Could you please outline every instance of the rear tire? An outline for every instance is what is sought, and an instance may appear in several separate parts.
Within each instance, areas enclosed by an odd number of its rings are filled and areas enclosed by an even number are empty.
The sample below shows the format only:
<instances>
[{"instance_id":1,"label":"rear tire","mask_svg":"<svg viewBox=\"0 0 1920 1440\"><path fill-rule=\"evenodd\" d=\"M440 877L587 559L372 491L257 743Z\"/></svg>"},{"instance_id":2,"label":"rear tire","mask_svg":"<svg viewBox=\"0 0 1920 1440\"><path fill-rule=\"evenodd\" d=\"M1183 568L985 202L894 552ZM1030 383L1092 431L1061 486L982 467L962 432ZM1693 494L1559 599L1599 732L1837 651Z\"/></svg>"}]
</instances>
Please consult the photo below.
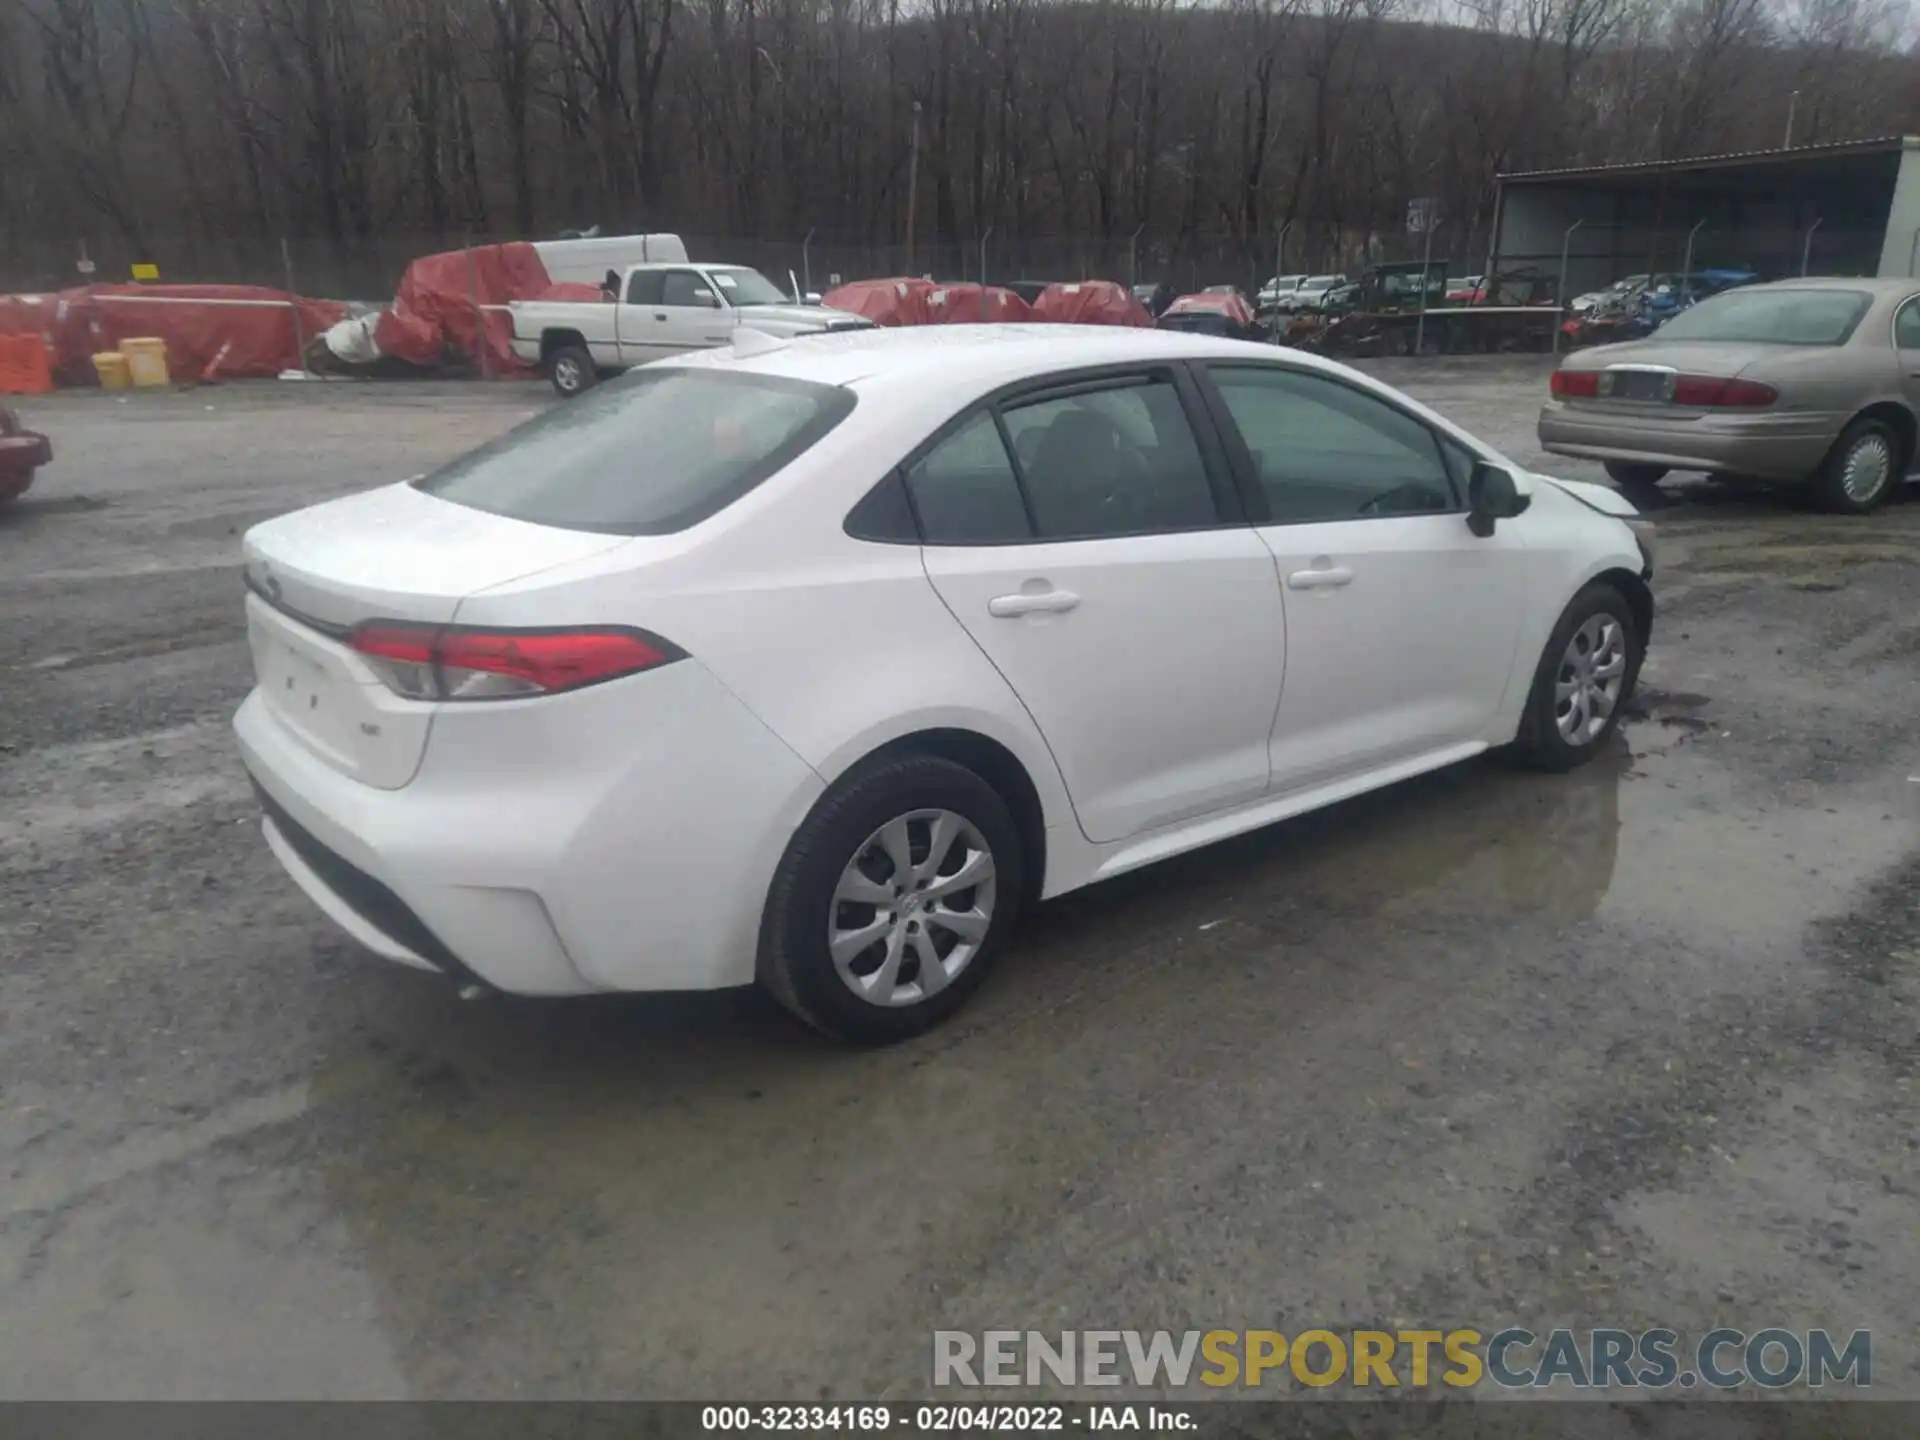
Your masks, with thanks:
<instances>
[{"instance_id":1,"label":"rear tire","mask_svg":"<svg viewBox=\"0 0 1920 1440\"><path fill-rule=\"evenodd\" d=\"M1019 832L1002 797L975 772L944 758L906 753L856 770L823 798L797 830L770 887L762 922L758 971L763 988L800 1019L835 1039L862 1044L888 1044L926 1032L956 1012L982 983L1013 925L1026 886ZM909 863L905 870L892 859L897 839ZM974 883L954 889L963 867ZM874 939L859 947L858 936L871 932ZM939 967L929 987L927 964Z\"/></svg>"},{"instance_id":2,"label":"rear tire","mask_svg":"<svg viewBox=\"0 0 1920 1440\"><path fill-rule=\"evenodd\" d=\"M549 352L547 362L549 377L555 391L563 398L574 398L597 384L598 375L590 353L581 345L558 345Z\"/></svg>"},{"instance_id":3,"label":"rear tire","mask_svg":"<svg viewBox=\"0 0 1920 1440\"><path fill-rule=\"evenodd\" d=\"M1553 630L1540 659L1513 748L1517 758L1535 768L1557 772L1571 770L1593 758L1617 728L1633 692L1643 657L1641 640L1631 605L1615 587L1598 581L1575 595Z\"/></svg>"},{"instance_id":4,"label":"rear tire","mask_svg":"<svg viewBox=\"0 0 1920 1440\"><path fill-rule=\"evenodd\" d=\"M1624 490L1646 490L1654 488L1669 472L1668 467L1615 461L1606 461L1605 467L1606 472L1612 480Z\"/></svg>"},{"instance_id":5,"label":"rear tire","mask_svg":"<svg viewBox=\"0 0 1920 1440\"><path fill-rule=\"evenodd\" d=\"M1863 417L1844 429L1814 479L1814 495L1823 509L1842 514L1865 514L1876 508L1894 492L1903 477L1906 456L1898 435L1883 421Z\"/></svg>"}]
</instances>

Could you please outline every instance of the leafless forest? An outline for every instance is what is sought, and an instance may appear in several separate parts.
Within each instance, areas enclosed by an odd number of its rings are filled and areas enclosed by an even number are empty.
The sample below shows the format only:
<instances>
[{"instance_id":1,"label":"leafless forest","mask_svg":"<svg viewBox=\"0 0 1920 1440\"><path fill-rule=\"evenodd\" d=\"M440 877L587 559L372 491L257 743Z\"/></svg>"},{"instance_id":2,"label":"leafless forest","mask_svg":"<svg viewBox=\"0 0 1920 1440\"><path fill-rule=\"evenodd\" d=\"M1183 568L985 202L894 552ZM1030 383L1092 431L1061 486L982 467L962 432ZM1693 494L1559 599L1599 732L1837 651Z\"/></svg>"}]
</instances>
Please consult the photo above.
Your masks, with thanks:
<instances>
[{"instance_id":1,"label":"leafless forest","mask_svg":"<svg viewBox=\"0 0 1920 1440\"><path fill-rule=\"evenodd\" d=\"M159 260L168 278L275 278L285 237L309 287L383 293L407 255L475 238L541 237L576 228L674 230L782 270L806 253L814 269L976 271L984 247L991 270L1218 265L1229 279L1267 273L1283 233L1290 267L1348 258L1370 233L1398 236L1409 196L1436 195L1461 254L1486 230L1498 170L1765 147L1809 142L1920 129L1920 62L1904 0L722 0L0 0L0 285L69 283L83 241L107 274L131 257Z\"/></svg>"}]
</instances>

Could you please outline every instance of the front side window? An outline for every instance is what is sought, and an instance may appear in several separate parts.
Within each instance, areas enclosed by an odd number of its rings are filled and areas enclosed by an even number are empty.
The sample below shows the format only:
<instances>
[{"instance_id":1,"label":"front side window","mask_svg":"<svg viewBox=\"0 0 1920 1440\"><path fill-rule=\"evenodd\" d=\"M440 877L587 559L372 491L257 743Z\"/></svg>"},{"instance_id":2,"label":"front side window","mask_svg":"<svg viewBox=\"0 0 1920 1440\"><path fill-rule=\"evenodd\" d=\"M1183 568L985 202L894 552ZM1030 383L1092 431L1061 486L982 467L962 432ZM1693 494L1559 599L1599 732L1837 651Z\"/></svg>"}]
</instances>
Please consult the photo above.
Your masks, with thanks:
<instances>
[{"instance_id":1,"label":"front side window","mask_svg":"<svg viewBox=\"0 0 1920 1440\"><path fill-rule=\"evenodd\" d=\"M696 307L715 308L719 303L703 276L692 270L673 270L665 272L663 305L671 307Z\"/></svg>"},{"instance_id":2,"label":"front side window","mask_svg":"<svg viewBox=\"0 0 1920 1440\"><path fill-rule=\"evenodd\" d=\"M638 370L554 408L417 482L417 488L454 503L536 524L624 535L666 534L681 530L720 511L810 448L854 408L854 395L844 388L763 375L650 367Z\"/></svg>"},{"instance_id":3,"label":"front side window","mask_svg":"<svg viewBox=\"0 0 1920 1440\"><path fill-rule=\"evenodd\" d=\"M1127 380L1050 399L1009 403L1003 415L1017 454L1038 537L1045 540L1094 538L1202 528L1218 523L1218 512L1198 446L1175 385L1168 379Z\"/></svg>"},{"instance_id":4,"label":"front side window","mask_svg":"<svg viewBox=\"0 0 1920 1440\"><path fill-rule=\"evenodd\" d=\"M1273 523L1295 523L1445 512L1458 508L1455 490L1433 433L1423 423L1363 391L1321 376L1275 368L1214 367L1211 374L1228 411L1248 450Z\"/></svg>"},{"instance_id":5,"label":"front side window","mask_svg":"<svg viewBox=\"0 0 1920 1440\"><path fill-rule=\"evenodd\" d=\"M635 271L628 281L627 303L636 306L658 306L663 304L664 271Z\"/></svg>"}]
</instances>

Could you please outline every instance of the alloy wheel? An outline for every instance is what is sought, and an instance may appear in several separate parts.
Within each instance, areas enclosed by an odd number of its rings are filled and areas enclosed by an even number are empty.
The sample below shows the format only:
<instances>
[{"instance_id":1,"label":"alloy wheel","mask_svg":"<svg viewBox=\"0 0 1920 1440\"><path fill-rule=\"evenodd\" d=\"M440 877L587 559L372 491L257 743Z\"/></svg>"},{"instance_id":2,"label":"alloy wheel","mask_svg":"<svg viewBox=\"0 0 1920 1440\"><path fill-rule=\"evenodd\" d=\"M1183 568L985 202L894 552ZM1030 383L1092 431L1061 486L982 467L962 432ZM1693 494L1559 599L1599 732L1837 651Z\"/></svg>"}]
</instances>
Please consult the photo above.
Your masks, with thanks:
<instances>
[{"instance_id":1,"label":"alloy wheel","mask_svg":"<svg viewBox=\"0 0 1920 1440\"><path fill-rule=\"evenodd\" d=\"M1603 732L1619 701L1626 677L1627 652L1624 628L1615 616L1604 612L1588 617L1572 635L1557 667L1554 717L1561 736L1570 745L1583 746L1595 740Z\"/></svg>"},{"instance_id":2,"label":"alloy wheel","mask_svg":"<svg viewBox=\"0 0 1920 1440\"><path fill-rule=\"evenodd\" d=\"M834 890L828 923L828 947L835 971L856 997L882 1007L911 1006L934 996L951 984L976 956L991 927L996 895L995 858L978 828L961 815L941 808L912 811L882 824L855 852Z\"/></svg>"}]
</instances>

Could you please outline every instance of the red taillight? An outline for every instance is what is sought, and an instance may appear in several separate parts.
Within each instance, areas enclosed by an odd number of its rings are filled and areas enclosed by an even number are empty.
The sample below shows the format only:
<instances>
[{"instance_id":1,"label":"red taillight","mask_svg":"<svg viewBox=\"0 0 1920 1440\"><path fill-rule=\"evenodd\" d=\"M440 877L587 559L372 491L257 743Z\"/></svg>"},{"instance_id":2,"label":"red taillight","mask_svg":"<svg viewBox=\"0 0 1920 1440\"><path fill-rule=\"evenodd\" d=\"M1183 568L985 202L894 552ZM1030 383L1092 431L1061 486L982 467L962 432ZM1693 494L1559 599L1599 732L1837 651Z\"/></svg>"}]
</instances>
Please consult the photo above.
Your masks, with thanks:
<instances>
[{"instance_id":1,"label":"red taillight","mask_svg":"<svg viewBox=\"0 0 1920 1440\"><path fill-rule=\"evenodd\" d=\"M1756 408L1768 406L1777 400L1779 392L1775 387L1757 381L1688 375L1675 376L1671 403L1686 407L1713 408Z\"/></svg>"},{"instance_id":2,"label":"red taillight","mask_svg":"<svg viewBox=\"0 0 1920 1440\"><path fill-rule=\"evenodd\" d=\"M1598 371L1556 370L1550 378L1550 391L1556 398L1595 398L1598 392Z\"/></svg>"},{"instance_id":3,"label":"red taillight","mask_svg":"<svg viewBox=\"0 0 1920 1440\"><path fill-rule=\"evenodd\" d=\"M347 640L351 648L371 660L390 688L410 698L444 700L515 698L553 694L652 669L684 657L682 651L653 635L623 627L524 630L421 626L376 622L358 627Z\"/></svg>"}]
</instances>

